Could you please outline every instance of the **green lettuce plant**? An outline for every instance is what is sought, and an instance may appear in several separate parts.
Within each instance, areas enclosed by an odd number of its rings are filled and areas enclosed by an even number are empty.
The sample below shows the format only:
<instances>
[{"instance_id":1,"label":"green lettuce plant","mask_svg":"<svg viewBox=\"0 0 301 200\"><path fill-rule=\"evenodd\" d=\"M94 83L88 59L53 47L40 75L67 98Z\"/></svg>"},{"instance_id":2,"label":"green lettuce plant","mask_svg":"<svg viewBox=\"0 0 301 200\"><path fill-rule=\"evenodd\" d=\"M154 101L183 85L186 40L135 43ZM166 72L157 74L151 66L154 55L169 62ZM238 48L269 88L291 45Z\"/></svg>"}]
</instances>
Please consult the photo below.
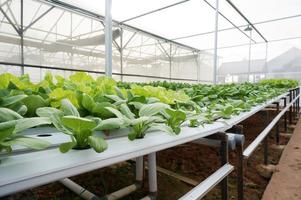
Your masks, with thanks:
<instances>
[{"instance_id":1,"label":"green lettuce plant","mask_svg":"<svg viewBox=\"0 0 301 200\"><path fill-rule=\"evenodd\" d=\"M9 109L5 108L0 108L0 151L7 151L8 153L12 152L12 145L19 145L27 147L32 149L39 150L49 147L50 143L40 139L34 138L20 134L23 131L27 129L41 125L51 124L50 118L46 117L42 117L24 118L17 113Z\"/></svg>"},{"instance_id":2,"label":"green lettuce plant","mask_svg":"<svg viewBox=\"0 0 301 200\"><path fill-rule=\"evenodd\" d=\"M50 116L51 121L58 130L70 136L71 140L70 142L62 143L59 148L62 153L66 153L71 149L86 149L92 147L95 151L99 153L107 149L107 144L105 140L101 137L97 136L93 134L97 125L100 120L96 120L80 117L78 110L72 104L68 99L63 99L61 102L61 110L56 109L48 107L40 108L36 111L39 116Z\"/></svg>"}]
</instances>

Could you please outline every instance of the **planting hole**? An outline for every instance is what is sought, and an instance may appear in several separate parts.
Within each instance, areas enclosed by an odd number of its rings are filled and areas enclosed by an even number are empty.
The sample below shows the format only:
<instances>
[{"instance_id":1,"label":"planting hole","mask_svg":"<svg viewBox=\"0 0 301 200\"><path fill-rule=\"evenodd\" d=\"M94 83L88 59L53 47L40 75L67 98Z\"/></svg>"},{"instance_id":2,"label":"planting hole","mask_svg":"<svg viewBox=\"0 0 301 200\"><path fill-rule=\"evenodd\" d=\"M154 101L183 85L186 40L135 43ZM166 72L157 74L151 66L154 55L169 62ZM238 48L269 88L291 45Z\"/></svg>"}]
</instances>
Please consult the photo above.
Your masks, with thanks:
<instances>
[{"instance_id":1,"label":"planting hole","mask_svg":"<svg viewBox=\"0 0 301 200\"><path fill-rule=\"evenodd\" d=\"M53 135L50 134L40 134L36 136L40 137L49 137Z\"/></svg>"}]
</instances>

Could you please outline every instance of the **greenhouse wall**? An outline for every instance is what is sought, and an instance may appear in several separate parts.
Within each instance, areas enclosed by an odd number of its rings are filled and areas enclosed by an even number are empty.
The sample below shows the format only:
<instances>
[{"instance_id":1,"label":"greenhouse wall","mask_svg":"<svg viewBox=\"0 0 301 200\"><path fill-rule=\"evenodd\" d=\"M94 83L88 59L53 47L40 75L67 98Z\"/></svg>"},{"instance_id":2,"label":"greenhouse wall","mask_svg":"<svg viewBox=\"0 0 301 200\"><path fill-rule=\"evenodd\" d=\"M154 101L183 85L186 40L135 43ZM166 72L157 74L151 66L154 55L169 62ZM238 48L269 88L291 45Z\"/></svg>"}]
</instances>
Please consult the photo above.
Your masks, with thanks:
<instances>
[{"instance_id":1,"label":"greenhouse wall","mask_svg":"<svg viewBox=\"0 0 301 200\"><path fill-rule=\"evenodd\" d=\"M22 40L21 35L17 33L14 27L21 27L21 23L20 0L12 0L1 6L6 12L10 19L13 19L13 24L0 13L2 19L0 35L0 63L2 63L0 72L10 72L19 75L22 73L22 68L16 64L25 65L24 72L29 74L33 81L38 81L44 76L46 71L50 71L63 76L71 75L73 70L81 70L86 71L100 75L104 74L105 59L104 32L104 26L103 22L83 15L36 1L32 0L24 0L23 23L24 34L23 35L23 49L21 44ZM213 55L207 52L196 51L195 49L169 42L161 38L157 38L149 35L143 32L132 29L128 29L115 24L113 28L113 78L119 80L137 82L153 81L162 80L194 83L199 82L209 83L212 82L212 63ZM45 67L50 69L39 69L37 66Z\"/></svg>"}]
</instances>

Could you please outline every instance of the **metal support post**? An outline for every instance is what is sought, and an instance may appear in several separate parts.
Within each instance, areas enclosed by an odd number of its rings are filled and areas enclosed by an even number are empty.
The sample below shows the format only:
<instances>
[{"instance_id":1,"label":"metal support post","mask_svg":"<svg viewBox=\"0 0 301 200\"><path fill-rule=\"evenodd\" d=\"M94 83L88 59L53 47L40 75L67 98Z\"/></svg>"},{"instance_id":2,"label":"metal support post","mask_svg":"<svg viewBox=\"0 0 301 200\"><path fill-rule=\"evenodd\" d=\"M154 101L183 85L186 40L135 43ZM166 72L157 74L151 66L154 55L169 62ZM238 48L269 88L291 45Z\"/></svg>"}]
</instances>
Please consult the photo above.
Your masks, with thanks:
<instances>
[{"instance_id":1,"label":"metal support post","mask_svg":"<svg viewBox=\"0 0 301 200\"><path fill-rule=\"evenodd\" d=\"M300 107L300 97L298 97L297 104L298 117L299 117ZM300 93L300 87L298 87L298 96Z\"/></svg>"},{"instance_id":2,"label":"metal support post","mask_svg":"<svg viewBox=\"0 0 301 200\"><path fill-rule=\"evenodd\" d=\"M236 164L237 168L237 199L239 200L243 200L244 196L244 178L243 180L244 175L243 171L244 167L244 163L243 148L243 143L241 142L237 143L236 142L236 147L235 151L237 158Z\"/></svg>"},{"instance_id":3,"label":"metal support post","mask_svg":"<svg viewBox=\"0 0 301 200\"><path fill-rule=\"evenodd\" d=\"M221 166L222 166L228 163L228 135L227 137L226 133L222 133L221 144L220 148L221 162ZM222 200L227 200L228 198L228 177L225 177L221 182L221 192Z\"/></svg>"},{"instance_id":4,"label":"metal support post","mask_svg":"<svg viewBox=\"0 0 301 200\"><path fill-rule=\"evenodd\" d=\"M148 171L149 189L149 195L148 195L152 200L156 199L157 195L157 181L156 158L156 152L155 152L148 155Z\"/></svg>"},{"instance_id":5,"label":"metal support post","mask_svg":"<svg viewBox=\"0 0 301 200\"><path fill-rule=\"evenodd\" d=\"M112 13L111 15L112 7L112 0L105 0L105 72L106 76L111 77L112 77Z\"/></svg>"},{"instance_id":6,"label":"metal support post","mask_svg":"<svg viewBox=\"0 0 301 200\"><path fill-rule=\"evenodd\" d=\"M24 4L23 0L20 1L21 5L21 11L20 16L21 14L20 18L21 16L21 26L19 32L19 34L21 38L20 47L21 45L21 65L22 63L21 72L22 76L24 73L24 28L23 19L24 11L23 13L24 9Z\"/></svg>"},{"instance_id":7,"label":"metal support post","mask_svg":"<svg viewBox=\"0 0 301 200\"><path fill-rule=\"evenodd\" d=\"M170 42L170 47L169 51L170 49L169 54L169 75L170 81L171 83L172 77L172 45Z\"/></svg>"},{"instance_id":8,"label":"metal support post","mask_svg":"<svg viewBox=\"0 0 301 200\"><path fill-rule=\"evenodd\" d=\"M252 81L254 80L250 81L251 69L251 52L252 38L252 28L250 31L249 49L249 53L248 66L248 82L254 82Z\"/></svg>"},{"instance_id":9,"label":"metal support post","mask_svg":"<svg viewBox=\"0 0 301 200\"><path fill-rule=\"evenodd\" d=\"M120 28L120 50L119 48L120 56L120 71L121 77L120 75L120 80L123 81L123 48L124 50L123 41L123 28Z\"/></svg>"},{"instance_id":10,"label":"metal support post","mask_svg":"<svg viewBox=\"0 0 301 200\"><path fill-rule=\"evenodd\" d=\"M287 132L287 112L285 112L284 117L284 131ZM284 108L286 108L287 102L287 97L285 97L283 98L284 102Z\"/></svg>"},{"instance_id":11,"label":"metal support post","mask_svg":"<svg viewBox=\"0 0 301 200\"><path fill-rule=\"evenodd\" d=\"M216 0L215 13L215 31L214 36L215 40L214 41L214 62L213 77L214 75L213 80L213 84L217 84L217 76L218 60L217 50L218 46L218 25L219 9L219 0Z\"/></svg>"},{"instance_id":12,"label":"metal support post","mask_svg":"<svg viewBox=\"0 0 301 200\"><path fill-rule=\"evenodd\" d=\"M278 135L280 134L279 131L280 133L279 128L279 120L276 124L275 137L276 144L279 145L280 140L280 136ZM278 116L279 113L279 102L276 102L276 110Z\"/></svg>"},{"instance_id":13,"label":"metal support post","mask_svg":"<svg viewBox=\"0 0 301 200\"><path fill-rule=\"evenodd\" d=\"M268 163L268 135L264 138L263 142L264 150L264 165L267 165ZM267 127L269 124L269 112L267 109L266 114L266 123L265 123Z\"/></svg>"},{"instance_id":14,"label":"metal support post","mask_svg":"<svg viewBox=\"0 0 301 200\"><path fill-rule=\"evenodd\" d=\"M244 167L243 145L244 142L243 127L242 125L236 125L232 127L234 128L236 135L236 144L235 153L237 157L236 162L236 170L237 178L236 176L237 182L237 199L239 200L243 200L244 196L244 192L243 194L244 188L244 181L243 179L244 175L243 171Z\"/></svg>"},{"instance_id":15,"label":"metal support post","mask_svg":"<svg viewBox=\"0 0 301 200\"><path fill-rule=\"evenodd\" d=\"M290 106L289 111L289 124L292 124L292 106ZM292 100L292 90L290 90L289 93L289 102L293 101Z\"/></svg>"}]
</instances>

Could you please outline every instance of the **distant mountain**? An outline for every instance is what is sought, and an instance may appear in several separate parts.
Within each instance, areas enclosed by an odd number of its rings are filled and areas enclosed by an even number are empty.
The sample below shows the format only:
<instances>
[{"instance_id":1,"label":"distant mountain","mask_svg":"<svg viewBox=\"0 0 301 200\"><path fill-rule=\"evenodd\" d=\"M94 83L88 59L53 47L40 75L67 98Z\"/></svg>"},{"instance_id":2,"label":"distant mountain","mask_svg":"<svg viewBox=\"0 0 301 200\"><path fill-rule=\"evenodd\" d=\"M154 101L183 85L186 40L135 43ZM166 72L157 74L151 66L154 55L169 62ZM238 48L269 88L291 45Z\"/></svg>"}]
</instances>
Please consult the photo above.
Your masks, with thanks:
<instances>
[{"instance_id":1,"label":"distant mountain","mask_svg":"<svg viewBox=\"0 0 301 200\"><path fill-rule=\"evenodd\" d=\"M268 62L267 67L268 65L268 72L300 72L301 70L301 49L294 47L293 47L288 50L274 58L269 61Z\"/></svg>"}]
</instances>

